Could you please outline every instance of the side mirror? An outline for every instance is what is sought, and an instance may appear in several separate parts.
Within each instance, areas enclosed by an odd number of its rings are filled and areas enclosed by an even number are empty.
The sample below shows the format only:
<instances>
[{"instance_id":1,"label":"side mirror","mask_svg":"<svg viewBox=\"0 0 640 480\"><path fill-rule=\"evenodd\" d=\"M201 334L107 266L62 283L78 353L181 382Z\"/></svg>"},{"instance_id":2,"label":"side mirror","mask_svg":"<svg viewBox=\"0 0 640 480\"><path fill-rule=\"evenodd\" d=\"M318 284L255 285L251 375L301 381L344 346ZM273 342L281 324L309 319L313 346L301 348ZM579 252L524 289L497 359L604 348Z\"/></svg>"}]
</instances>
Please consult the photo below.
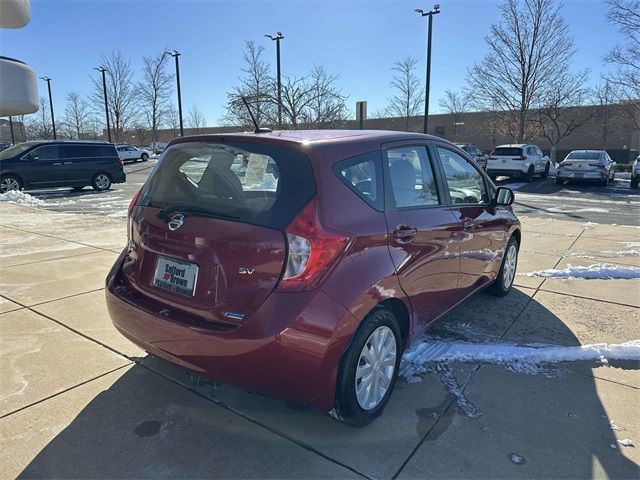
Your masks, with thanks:
<instances>
[{"instance_id":1,"label":"side mirror","mask_svg":"<svg viewBox=\"0 0 640 480\"><path fill-rule=\"evenodd\" d=\"M494 199L494 206L508 206L513 204L515 197L514 192L509 188L500 186L502 187L497 187Z\"/></svg>"}]
</instances>

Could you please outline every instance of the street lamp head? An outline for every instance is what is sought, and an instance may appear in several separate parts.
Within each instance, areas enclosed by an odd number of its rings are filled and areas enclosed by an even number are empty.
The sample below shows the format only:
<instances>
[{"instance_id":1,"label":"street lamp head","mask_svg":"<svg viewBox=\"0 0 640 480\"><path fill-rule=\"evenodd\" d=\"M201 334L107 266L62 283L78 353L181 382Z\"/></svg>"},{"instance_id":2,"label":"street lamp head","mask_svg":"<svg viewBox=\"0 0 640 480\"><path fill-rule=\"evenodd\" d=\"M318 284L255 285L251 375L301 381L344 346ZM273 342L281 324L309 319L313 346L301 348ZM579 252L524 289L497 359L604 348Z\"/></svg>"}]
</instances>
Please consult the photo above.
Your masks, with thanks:
<instances>
[{"instance_id":1,"label":"street lamp head","mask_svg":"<svg viewBox=\"0 0 640 480\"><path fill-rule=\"evenodd\" d=\"M422 14L425 12L423 10L418 8L418 9L413 10L417 13Z\"/></svg>"},{"instance_id":2,"label":"street lamp head","mask_svg":"<svg viewBox=\"0 0 640 480\"><path fill-rule=\"evenodd\" d=\"M105 72L108 70L105 67L101 66L97 67L94 67L94 70L96 70L100 72Z\"/></svg>"},{"instance_id":3,"label":"street lamp head","mask_svg":"<svg viewBox=\"0 0 640 480\"><path fill-rule=\"evenodd\" d=\"M41 79L48 82L49 81L52 79L49 77L38 77Z\"/></svg>"},{"instance_id":4,"label":"street lamp head","mask_svg":"<svg viewBox=\"0 0 640 480\"><path fill-rule=\"evenodd\" d=\"M439 3L434 5L434 9L437 13L439 11L440 7Z\"/></svg>"}]
</instances>

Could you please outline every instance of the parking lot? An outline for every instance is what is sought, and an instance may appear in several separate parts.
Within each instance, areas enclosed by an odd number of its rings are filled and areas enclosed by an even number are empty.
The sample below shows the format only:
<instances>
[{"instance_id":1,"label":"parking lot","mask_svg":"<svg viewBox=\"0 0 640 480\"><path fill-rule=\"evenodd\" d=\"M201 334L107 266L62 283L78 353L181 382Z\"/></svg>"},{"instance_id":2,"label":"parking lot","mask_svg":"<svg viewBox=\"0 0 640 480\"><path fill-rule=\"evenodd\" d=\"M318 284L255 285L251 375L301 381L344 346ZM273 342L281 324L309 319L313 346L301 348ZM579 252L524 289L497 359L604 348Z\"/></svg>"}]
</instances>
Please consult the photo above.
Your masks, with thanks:
<instances>
[{"instance_id":1,"label":"parking lot","mask_svg":"<svg viewBox=\"0 0 640 480\"><path fill-rule=\"evenodd\" d=\"M505 357L502 361L425 361L401 378L384 414L367 428L353 429L340 424L321 412L187 375L181 369L146 355L113 329L104 304L104 278L126 240L125 220L120 214L154 163L128 165L128 182L105 194L36 193L46 204L34 207L2 203L2 219L0 303L2 379L0 397L1 470L6 477L87 477L352 478L561 478L637 478L639 461L640 428L637 407L640 400L640 362L612 359L565 361L582 345L607 344L612 350L640 338L640 279L563 279L518 275L514 292L498 300L481 293L454 310L432 327L426 341L442 345L481 345L500 353L519 346L558 347L568 355L547 363L527 363ZM556 185L538 180L517 188L524 233L518 272L606 263L631 269L639 267L638 234L637 221L638 195L628 196L628 183L599 191L598 187L566 186L561 191L546 192ZM583 211L571 211L579 194Z\"/></svg>"}]
</instances>

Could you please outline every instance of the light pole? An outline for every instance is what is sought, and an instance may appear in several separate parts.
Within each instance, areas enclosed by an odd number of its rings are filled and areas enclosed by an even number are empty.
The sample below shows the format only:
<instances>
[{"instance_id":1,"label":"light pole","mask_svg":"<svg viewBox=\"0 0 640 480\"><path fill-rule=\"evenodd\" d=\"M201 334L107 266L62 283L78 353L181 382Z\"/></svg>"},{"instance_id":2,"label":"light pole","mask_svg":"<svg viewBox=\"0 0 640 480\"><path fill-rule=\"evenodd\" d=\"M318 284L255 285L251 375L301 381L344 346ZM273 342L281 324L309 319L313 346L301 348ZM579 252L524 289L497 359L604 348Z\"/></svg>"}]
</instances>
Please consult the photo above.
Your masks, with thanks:
<instances>
[{"instance_id":1,"label":"light pole","mask_svg":"<svg viewBox=\"0 0 640 480\"><path fill-rule=\"evenodd\" d=\"M180 134L181 138L184 135L183 124L182 108L181 97L180 76L179 69L179 57L181 54L176 50L170 51L172 52L166 51L164 53L165 55L169 55L175 58L175 65L177 86L178 108L180 127Z\"/></svg>"},{"instance_id":2,"label":"light pole","mask_svg":"<svg viewBox=\"0 0 640 480\"><path fill-rule=\"evenodd\" d=\"M102 66L98 67L94 67L94 69L102 73L103 93L104 97L105 111L107 128L108 140L111 144L111 135L109 115L108 102L107 97L106 78L105 73L107 70L105 67Z\"/></svg>"},{"instance_id":3,"label":"light pole","mask_svg":"<svg viewBox=\"0 0 640 480\"><path fill-rule=\"evenodd\" d=\"M50 84L51 78L47 77L41 77L39 78L47 82L48 88L48 92L50 108L51 117L53 134L53 139L55 140L57 139L56 134L55 122L54 115L54 111L52 101L52 97L51 86Z\"/></svg>"},{"instance_id":4,"label":"light pole","mask_svg":"<svg viewBox=\"0 0 640 480\"><path fill-rule=\"evenodd\" d=\"M421 9L416 9L415 12L419 13L422 17L429 16L428 27L427 53L426 68L425 102L424 113L423 133L427 134L428 124L429 103L430 87L431 59L432 22L433 15L440 13L440 4L435 4L433 11L425 12Z\"/></svg>"},{"instance_id":5,"label":"light pole","mask_svg":"<svg viewBox=\"0 0 640 480\"><path fill-rule=\"evenodd\" d=\"M278 127L281 128L282 120L282 113L281 90L281 72L280 49L280 41L285 38L282 32L277 32L277 35L275 37L271 35L266 34L265 37L272 39L271 40L276 42L276 49L277 71L277 89L278 111Z\"/></svg>"},{"instance_id":6,"label":"light pole","mask_svg":"<svg viewBox=\"0 0 640 480\"><path fill-rule=\"evenodd\" d=\"M15 145L15 141L14 130L13 125L12 116L9 116L10 129L11 133L12 144Z\"/></svg>"}]
</instances>

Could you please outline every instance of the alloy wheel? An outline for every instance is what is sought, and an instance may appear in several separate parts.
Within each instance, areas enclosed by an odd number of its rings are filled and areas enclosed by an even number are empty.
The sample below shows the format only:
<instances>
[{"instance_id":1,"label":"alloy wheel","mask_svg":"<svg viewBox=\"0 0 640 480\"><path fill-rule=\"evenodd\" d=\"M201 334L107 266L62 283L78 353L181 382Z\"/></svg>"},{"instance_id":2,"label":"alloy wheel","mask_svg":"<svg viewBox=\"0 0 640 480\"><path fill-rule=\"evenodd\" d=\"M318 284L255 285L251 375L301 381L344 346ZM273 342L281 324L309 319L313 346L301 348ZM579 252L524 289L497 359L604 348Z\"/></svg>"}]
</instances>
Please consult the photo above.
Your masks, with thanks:
<instances>
[{"instance_id":1,"label":"alloy wheel","mask_svg":"<svg viewBox=\"0 0 640 480\"><path fill-rule=\"evenodd\" d=\"M516 270L516 266L517 252L515 244L511 244L508 249L506 254L504 263L503 268L503 274L502 276L503 286L506 291L510 288L514 278Z\"/></svg>"},{"instance_id":2,"label":"alloy wheel","mask_svg":"<svg viewBox=\"0 0 640 480\"><path fill-rule=\"evenodd\" d=\"M8 177L9 178L4 178L0 183L0 193L6 193L13 190L20 190L20 185L18 181L14 178Z\"/></svg>"},{"instance_id":3,"label":"alloy wheel","mask_svg":"<svg viewBox=\"0 0 640 480\"><path fill-rule=\"evenodd\" d=\"M110 185L110 181L109 177L105 174L100 174L96 176L95 183L99 190L103 190L107 189Z\"/></svg>"},{"instance_id":4,"label":"alloy wheel","mask_svg":"<svg viewBox=\"0 0 640 480\"><path fill-rule=\"evenodd\" d=\"M361 350L357 366L355 378L355 389L357 402L362 409L371 410L381 403L389 389L394 375L397 354L395 334L388 326L381 326L372 332Z\"/></svg>"}]
</instances>

